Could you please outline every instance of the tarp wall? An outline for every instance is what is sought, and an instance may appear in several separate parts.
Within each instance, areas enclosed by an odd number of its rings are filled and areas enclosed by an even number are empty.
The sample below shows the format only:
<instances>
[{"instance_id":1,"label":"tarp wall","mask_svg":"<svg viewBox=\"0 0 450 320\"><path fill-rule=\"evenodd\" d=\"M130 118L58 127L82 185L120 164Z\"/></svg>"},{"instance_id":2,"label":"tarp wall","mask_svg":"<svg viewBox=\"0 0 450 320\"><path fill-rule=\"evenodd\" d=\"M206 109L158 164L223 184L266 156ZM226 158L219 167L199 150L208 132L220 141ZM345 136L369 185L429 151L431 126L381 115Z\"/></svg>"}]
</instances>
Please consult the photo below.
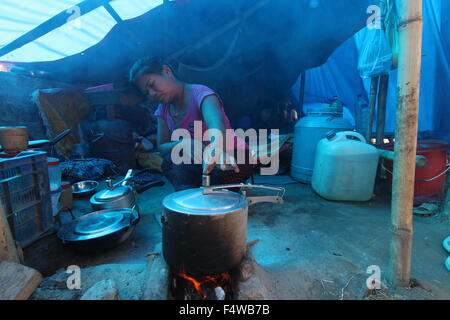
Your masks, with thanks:
<instances>
[{"instance_id":1,"label":"tarp wall","mask_svg":"<svg viewBox=\"0 0 450 320\"><path fill-rule=\"evenodd\" d=\"M450 0L424 0L424 19L423 42L422 71L419 122L419 132L433 132L435 137L450 140L450 25L449 21L450 9ZM339 47L324 65L307 71L306 76L305 103L327 102L333 96L337 95L354 114L354 105L358 94L362 94L367 101L370 87L370 79L364 79L360 77L357 67L362 43L369 32L375 32L367 28L365 28ZM393 70L390 74L390 78L386 119L386 132L392 134L395 130L396 97L397 85L397 71ZM299 82L293 88L294 93L298 95L299 91Z\"/></svg>"}]
</instances>

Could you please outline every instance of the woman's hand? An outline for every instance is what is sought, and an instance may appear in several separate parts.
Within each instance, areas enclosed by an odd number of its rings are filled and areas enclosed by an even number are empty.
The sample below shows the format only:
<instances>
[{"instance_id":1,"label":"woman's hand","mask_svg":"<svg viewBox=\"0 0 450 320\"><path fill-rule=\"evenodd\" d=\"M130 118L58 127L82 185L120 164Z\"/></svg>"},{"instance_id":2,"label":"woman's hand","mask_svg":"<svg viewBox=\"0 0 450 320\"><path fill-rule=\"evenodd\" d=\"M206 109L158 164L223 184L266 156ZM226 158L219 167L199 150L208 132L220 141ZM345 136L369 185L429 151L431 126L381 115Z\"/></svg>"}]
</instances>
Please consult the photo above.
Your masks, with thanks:
<instances>
[{"instance_id":1,"label":"woman's hand","mask_svg":"<svg viewBox=\"0 0 450 320\"><path fill-rule=\"evenodd\" d=\"M213 143L206 144L206 142L198 141L194 139L183 139L179 146L185 150L189 150L191 152L188 156L193 164L203 164L203 174L209 174L216 166L223 171L228 170L234 170L235 172L239 172L239 169L236 163L234 156L228 152L224 151L221 147L216 145Z\"/></svg>"},{"instance_id":2,"label":"woman's hand","mask_svg":"<svg viewBox=\"0 0 450 320\"><path fill-rule=\"evenodd\" d=\"M204 149L203 154L203 173L208 174L217 166L220 170L224 171L229 170L233 170L237 173L239 172L239 168L237 165L236 160L233 155L228 152L224 151L223 148L217 147L213 142Z\"/></svg>"}]
</instances>

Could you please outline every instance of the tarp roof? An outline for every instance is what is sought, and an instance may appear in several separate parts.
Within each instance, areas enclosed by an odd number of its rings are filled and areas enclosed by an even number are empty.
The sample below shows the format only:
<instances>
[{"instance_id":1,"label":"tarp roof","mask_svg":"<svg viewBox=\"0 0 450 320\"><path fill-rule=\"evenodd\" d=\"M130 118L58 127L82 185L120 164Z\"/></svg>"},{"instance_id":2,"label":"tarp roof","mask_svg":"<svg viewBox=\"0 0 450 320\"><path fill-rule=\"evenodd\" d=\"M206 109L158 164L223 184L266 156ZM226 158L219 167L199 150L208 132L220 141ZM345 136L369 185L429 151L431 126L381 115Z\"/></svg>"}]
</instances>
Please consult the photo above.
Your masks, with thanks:
<instances>
[{"instance_id":1,"label":"tarp roof","mask_svg":"<svg viewBox=\"0 0 450 320\"><path fill-rule=\"evenodd\" d=\"M167 38L168 54L179 53L178 73L191 81L206 84L217 90L225 100L229 114L254 114L261 106L262 102L284 95L283 90L292 86L301 71L308 68L305 103L323 102L337 94L351 110L357 93L368 93L367 81L360 78L357 69L362 44L369 32L366 28L346 42L330 57L331 53L346 39L363 27L368 17L365 10L372 0L358 0L320 1L317 6L312 6L313 1L247 0L180 0L171 2L168 12L171 24L167 33L151 31L161 28L163 21L160 8L152 9L162 4L163 0L111 0L110 4L123 20L140 17L120 24L102 7L82 16L79 23L63 26L31 43L0 58L5 61L38 62L20 66L46 73L52 79L97 85L125 80L129 66L137 58L143 55L161 55ZM450 43L449 17L450 0L424 0L424 31L420 131L442 132L448 135L449 129ZM81 0L1 0L0 5L0 47L32 29L56 14L71 7ZM389 133L395 131L396 75L395 69L391 73L386 128ZM216 65L218 60L221 64L205 72L204 66ZM328 59L327 63L318 68L310 69L324 63ZM349 11L350 7L352 15L342 14ZM293 93L299 93L296 86ZM107 0L90 0L96 2Z\"/></svg>"},{"instance_id":2,"label":"tarp roof","mask_svg":"<svg viewBox=\"0 0 450 320\"><path fill-rule=\"evenodd\" d=\"M66 11L70 14L70 22L62 26L32 42L8 54L1 56L0 60L30 62L57 60L83 51L99 42L111 29L117 22L102 5L96 9L80 17L76 6L83 0L1 0L0 5L0 48L11 42L40 25L42 23L61 12ZM113 0L109 3L122 20L134 18L141 15L164 2L160 0Z\"/></svg>"}]
</instances>

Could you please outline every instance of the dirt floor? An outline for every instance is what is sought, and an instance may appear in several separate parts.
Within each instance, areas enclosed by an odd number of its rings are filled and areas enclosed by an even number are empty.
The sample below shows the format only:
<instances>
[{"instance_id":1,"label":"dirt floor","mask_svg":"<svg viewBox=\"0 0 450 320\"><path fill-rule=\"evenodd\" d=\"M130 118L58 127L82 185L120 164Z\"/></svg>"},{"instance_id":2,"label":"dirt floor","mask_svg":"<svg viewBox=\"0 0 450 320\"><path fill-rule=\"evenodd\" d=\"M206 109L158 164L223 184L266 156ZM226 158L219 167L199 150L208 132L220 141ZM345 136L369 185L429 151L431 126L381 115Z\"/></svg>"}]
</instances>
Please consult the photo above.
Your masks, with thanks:
<instances>
[{"instance_id":1,"label":"dirt floor","mask_svg":"<svg viewBox=\"0 0 450 320\"><path fill-rule=\"evenodd\" d=\"M450 299L450 272L443 266L448 254L442 247L442 242L450 233L450 215L442 210L435 215L424 217L414 216L414 235L411 276L416 280L411 288L392 288L388 286L390 234L390 197L388 193L377 190L373 201L361 203L334 202L323 199L313 192L310 185L296 183L288 176L257 176L254 182L285 186L286 192L283 205L264 203L256 204L249 208L248 241L259 240L252 248L253 255L266 272L270 282L270 295L272 299L329 299L336 300L359 299ZM132 236L119 247L99 254L79 254L64 247L53 234L37 242L24 250L26 264L39 270L46 278L32 297L34 299L77 299L91 286L101 280L112 279L117 283L120 299L141 299L146 267L146 254L151 252L157 243L161 242L161 231L157 219L162 210L162 198L173 190L167 183L165 186L152 188L138 196L142 218ZM66 283L68 275L64 269L74 264L81 268L81 290L67 290ZM376 265L380 268L383 287L379 290L367 290L366 281L372 274L367 272L368 267ZM77 214L87 213L90 209L86 200L77 200L75 204Z\"/></svg>"}]
</instances>

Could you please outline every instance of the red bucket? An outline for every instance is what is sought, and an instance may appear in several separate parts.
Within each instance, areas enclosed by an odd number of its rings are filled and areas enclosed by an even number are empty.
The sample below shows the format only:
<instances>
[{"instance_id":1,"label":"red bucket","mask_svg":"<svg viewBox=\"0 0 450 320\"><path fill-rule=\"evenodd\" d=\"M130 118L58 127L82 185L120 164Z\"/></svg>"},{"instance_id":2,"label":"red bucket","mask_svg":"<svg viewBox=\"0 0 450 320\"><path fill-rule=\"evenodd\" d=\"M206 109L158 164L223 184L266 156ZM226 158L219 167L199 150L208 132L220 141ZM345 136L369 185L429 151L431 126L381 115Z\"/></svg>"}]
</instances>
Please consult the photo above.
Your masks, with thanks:
<instances>
[{"instance_id":1,"label":"red bucket","mask_svg":"<svg viewBox=\"0 0 450 320\"><path fill-rule=\"evenodd\" d=\"M421 155L427 158L428 162L426 166L422 167L416 167L415 175L414 194L414 198L438 195L443 193L447 167L447 152L450 147L450 142L434 140L419 140L417 147L417 155ZM388 172L387 175L389 184L392 188L392 177L393 163L389 160L383 159L386 168ZM382 146L382 148L393 151L394 149L394 144L392 143Z\"/></svg>"}]
</instances>

